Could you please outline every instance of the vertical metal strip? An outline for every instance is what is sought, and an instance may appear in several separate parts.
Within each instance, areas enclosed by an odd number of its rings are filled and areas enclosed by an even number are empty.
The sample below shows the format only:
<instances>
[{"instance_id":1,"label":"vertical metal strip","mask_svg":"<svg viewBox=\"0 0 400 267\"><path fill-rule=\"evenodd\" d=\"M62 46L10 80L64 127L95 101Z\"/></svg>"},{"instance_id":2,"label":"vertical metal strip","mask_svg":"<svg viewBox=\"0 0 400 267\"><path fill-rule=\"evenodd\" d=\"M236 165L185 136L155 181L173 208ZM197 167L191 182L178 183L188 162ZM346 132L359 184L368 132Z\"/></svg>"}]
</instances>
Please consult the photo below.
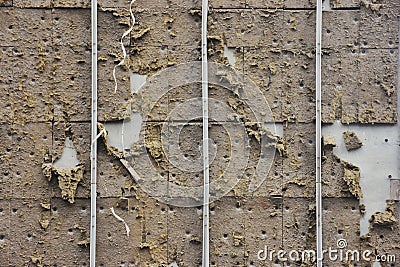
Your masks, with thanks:
<instances>
[{"instance_id":1,"label":"vertical metal strip","mask_svg":"<svg viewBox=\"0 0 400 267\"><path fill-rule=\"evenodd\" d=\"M397 85L398 83L397 94L397 116L398 136L398 140L400 140L400 46L398 46L398 74L397 79L398 77ZM392 199L400 200L400 182L397 182L394 191L394 198ZM399 163L397 167L398 169L398 174L400 174L400 149L398 146L398 161ZM398 40L400 40L400 15L398 18ZM400 176L395 178L399 180L400 180ZM399 215L399 220L400 218L400 213Z\"/></svg>"},{"instance_id":2,"label":"vertical metal strip","mask_svg":"<svg viewBox=\"0 0 400 267\"><path fill-rule=\"evenodd\" d=\"M90 243L90 267L96 267L96 209L97 187L97 119L97 0L91 0L91 6L92 44L92 98L91 109L92 113L91 122L91 187L91 200Z\"/></svg>"},{"instance_id":3,"label":"vertical metal strip","mask_svg":"<svg viewBox=\"0 0 400 267\"><path fill-rule=\"evenodd\" d=\"M208 141L209 137L208 132L208 76L207 43L207 29L208 7L208 0L203 0L202 3L202 71L202 95L203 129L203 184L204 188L203 197L203 240L202 263L202 267L209 267L209 152Z\"/></svg>"},{"instance_id":4,"label":"vertical metal strip","mask_svg":"<svg viewBox=\"0 0 400 267\"><path fill-rule=\"evenodd\" d=\"M321 120L321 96L322 92L321 73L321 61L322 53L321 49L322 45L322 0L317 0L316 25L316 123L316 182L316 235L317 263L317 267L322 267L323 258L322 229L322 199L321 176L322 145Z\"/></svg>"}]
</instances>

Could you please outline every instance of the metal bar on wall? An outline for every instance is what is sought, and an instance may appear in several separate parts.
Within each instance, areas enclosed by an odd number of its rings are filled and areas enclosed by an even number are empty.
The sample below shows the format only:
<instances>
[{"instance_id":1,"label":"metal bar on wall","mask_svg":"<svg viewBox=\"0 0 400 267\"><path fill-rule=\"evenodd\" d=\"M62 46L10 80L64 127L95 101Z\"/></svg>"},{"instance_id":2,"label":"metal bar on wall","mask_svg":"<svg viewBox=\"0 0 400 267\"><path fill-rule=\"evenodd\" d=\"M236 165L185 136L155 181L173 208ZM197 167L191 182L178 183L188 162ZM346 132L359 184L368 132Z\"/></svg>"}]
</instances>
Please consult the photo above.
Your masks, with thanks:
<instances>
[{"instance_id":1,"label":"metal bar on wall","mask_svg":"<svg viewBox=\"0 0 400 267\"><path fill-rule=\"evenodd\" d=\"M322 10L323 0L317 0L316 21L316 101L316 117L315 119L316 127L316 192L315 199L316 197L316 238L317 260L317 267L322 267L323 258L322 229L322 200L321 177L321 169L322 157L321 153L322 149L321 116L321 97L322 91L321 74L322 46Z\"/></svg>"},{"instance_id":2,"label":"metal bar on wall","mask_svg":"<svg viewBox=\"0 0 400 267\"><path fill-rule=\"evenodd\" d=\"M208 75L207 44L207 29L208 7L208 0L203 0L202 3L202 71L202 95L203 129L203 185L204 189L203 196L203 239L202 262L202 267L209 267L209 150L208 142L209 137L208 132Z\"/></svg>"},{"instance_id":3,"label":"metal bar on wall","mask_svg":"<svg viewBox=\"0 0 400 267\"><path fill-rule=\"evenodd\" d=\"M91 110L92 114L91 119L91 187L91 210L90 233L90 267L96 267L96 213L97 183L97 0L91 0L91 22L92 32L91 36L92 40L92 96Z\"/></svg>"}]
</instances>

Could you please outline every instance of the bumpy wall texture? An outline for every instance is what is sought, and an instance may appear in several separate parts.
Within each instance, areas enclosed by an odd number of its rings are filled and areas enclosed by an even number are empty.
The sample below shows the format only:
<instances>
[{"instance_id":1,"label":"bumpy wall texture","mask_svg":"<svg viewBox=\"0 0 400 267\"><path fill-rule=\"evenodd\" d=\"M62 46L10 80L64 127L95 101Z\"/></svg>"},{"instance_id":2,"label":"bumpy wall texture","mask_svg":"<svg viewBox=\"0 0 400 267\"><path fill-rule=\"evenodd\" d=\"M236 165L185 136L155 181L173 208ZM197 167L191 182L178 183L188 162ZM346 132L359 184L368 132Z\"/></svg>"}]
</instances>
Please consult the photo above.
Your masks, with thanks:
<instances>
[{"instance_id":1,"label":"bumpy wall texture","mask_svg":"<svg viewBox=\"0 0 400 267\"><path fill-rule=\"evenodd\" d=\"M0 266L89 266L90 183L91 49L90 1L56 0L0 0L0 169ZM272 250L315 249L315 1L307 0L210 0L208 27L209 60L229 65L255 82L268 102L273 114L273 121L283 127L282 136L276 138L276 151L273 165L265 180L256 191L250 193L245 188L255 172L254 158L260 157L260 144L246 109L234 93L217 87L210 87L210 95L228 105L246 121L250 150L250 158L243 177L229 193L210 205L210 260L212 266L315 266L301 261L262 261L257 258L257 252L267 246ZM323 123L332 123L339 120L344 124L397 124L397 87L400 2L388 0L330 0L331 11L323 12ZM122 33L131 25L128 0L100 0L98 17L99 45L99 122L120 122L148 105L146 96L132 92L130 85L130 73L145 75L149 78L165 68L201 59L201 0L137 0L133 7L136 23L130 35L124 39L128 54L126 65L117 68L118 91L114 93L113 67L123 58L119 42ZM99 139L98 164L98 217L97 266L167 266L174 263L178 266L201 266L202 236L202 207L176 207L158 202L143 191L119 159L119 154L103 139ZM359 184L361 170L353 164L342 160L333 153L334 140L327 137L324 141L323 178L323 243L334 248L338 239L347 239L349 249L371 250L373 254L393 254L400 260L400 238L397 201L388 199L386 211L375 214L371 219L369 234L360 237L360 220L365 208L358 204L362 194ZM169 163L160 147L160 128L169 112L177 105L201 94L201 86L194 84L175 89L161 98L155 107L145 128L147 139L144 143L156 170L167 180L177 184L201 183L202 173L185 172ZM211 179L218 179L229 160L230 138L217 122L210 125L210 135L218 146L217 158L211 165ZM202 134L201 121L193 120L181 130L179 142L187 157L198 158ZM70 168L56 168L55 163L61 156L67 139L71 140L77 152L78 165ZM325 259L324 266L371 266L370 262L331 262ZM344 136L351 151L362 147L357 136L349 132ZM124 225L112 215L111 208L126 221L131 231L128 238ZM168 122L168 128L179 127L179 122ZM400 263L380 263L384 266L396 266ZM226 57L227 50L233 53L233 60Z\"/></svg>"}]
</instances>

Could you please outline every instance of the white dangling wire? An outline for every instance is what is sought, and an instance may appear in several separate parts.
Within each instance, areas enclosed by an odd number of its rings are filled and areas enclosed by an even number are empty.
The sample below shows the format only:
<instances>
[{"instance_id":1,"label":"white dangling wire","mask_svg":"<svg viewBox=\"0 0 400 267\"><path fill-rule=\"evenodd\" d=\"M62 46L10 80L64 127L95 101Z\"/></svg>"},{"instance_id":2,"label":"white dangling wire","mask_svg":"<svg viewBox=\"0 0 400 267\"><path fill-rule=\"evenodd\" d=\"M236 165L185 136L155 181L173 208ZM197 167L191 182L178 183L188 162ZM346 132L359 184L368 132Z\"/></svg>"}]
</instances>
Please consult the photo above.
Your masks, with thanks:
<instances>
[{"instance_id":1,"label":"white dangling wire","mask_svg":"<svg viewBox=\"0 0 400 267\"><path fill-rule=\"evenodd\" d=\"M132 7L133 3L137 0L132 0L129 7L130 16L132 20L132 22L131 26L128 30L124 32L120 40L121 47L123 54L123 58L118 64L114 66L113 71L113 77L115 84L115 88L114 93L116 93L117 92L118 84L116 76L116 68L124 64L125 64L126 58L127 56L126 49L123 42L124 38L130 34L131 33L136 22L136 20L133 14Z\"/></svg>"}]
</instances>

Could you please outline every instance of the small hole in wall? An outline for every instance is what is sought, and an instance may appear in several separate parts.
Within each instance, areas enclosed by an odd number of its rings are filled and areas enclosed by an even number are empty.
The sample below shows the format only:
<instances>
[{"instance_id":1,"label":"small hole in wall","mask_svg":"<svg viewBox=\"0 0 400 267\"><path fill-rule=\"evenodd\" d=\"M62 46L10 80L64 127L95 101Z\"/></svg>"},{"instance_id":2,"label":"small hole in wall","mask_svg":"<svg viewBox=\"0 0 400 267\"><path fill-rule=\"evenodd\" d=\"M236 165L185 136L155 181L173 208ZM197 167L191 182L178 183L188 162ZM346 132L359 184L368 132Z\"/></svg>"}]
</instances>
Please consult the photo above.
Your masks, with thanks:
<instances>
[{"instance_id":1,"label":"small hole in wall","mask_svg":"<svg viewBox=\"0 0 400 267\"><path fill-rule=\"evenodd\" d=\"M329 34L332 32L328 29L326 32Z\"/></svg>"},{"instance_id":2,"label":"small hole in wall","mask_svg":"<svg viewBox=\"0 0 400 267\"><path fill-rule=\"evenodd\" d=\"M354 22L358 22L360 20L358 18L354 18Z\"/></svg>"},{"instance_id":3,"label":"small hole in wall","mask_svg":"<svg viewBox=\"0 0 400 267\"><path fill-rule=\"evenodd\" d=\"M225 234L223 236L225 239L229 237L227 236L229 235Z\"/></svg>"},{"instance_id":4,"label":"small hole in wall","mask_svg":"<svg viewBox=\"0 0 400 267\"><path fill-rule=\"evenodd\" d=\"M19 210L17 208L13 208L12 211L14 213L15 213Z\"/></svg>"},{"instance_id":5,"label":"small hole in wall","mask_svg":"<svg viewBox=\"0 0 400 267\"><path fill-rule=\"evenodd\" d=\"M385 237L382 235L378 236L382 239Z\"/></svg>"},{"instance_id":6,"label":"small hole in wall","mask_svg":"<svg viewBox=\"0 0 400 267\"><path fill-rule=\"evenodd\" d=\"M394 50L392 48L390 51L390 54L394 54Z\"/></svg>"},{"instance_id":7,"label":"small hole in wall","mask_svg":"<svg viewBox=\"0 0 400 267\"><path fill-rule=\"evenodd\" d=\"M106 235L110 238L112 235L113 234L109 233Z\"/></svg>"},{"instance_id":8,"label":"small hole in wall","mask_svg":"<svg viewBox=\"0 0 400 267\"><path fill-rule=\"evenodd\" d=\"M0 241L4 240L5 236L4 235L0 235Z\"/></svg>"},{"instance_id":9,"label":"small hole in wall","mask_svg":"<svg viewBox=\"0 0 400 267\"><path fill-rule=\"evenodd\" d=\"M392 177L391 173L390 175L389 173L388 178L391 179Z\"/></svg>"},{"instance_id":10,"label":"small hole in wall","mask_svg":"<svg viewBox=\"0 0 400 267\"><path fill-rule=\"evenodd\" d=\"M215 211L215 207L212 207L211 206L210 211Z\"/></svg>"},{"instance_id":11,"label":"small hole in wall","mask_svg":"<svg viewBox=\"0 0 400 267\"><path fill-rule=\"evenodd\" d=\"M353 211L357 209L355 207L351 207L351 208Z\"/></svg>"},{"instance_id":12,"label":"small hole in wall","mask_svg":"<svg viewBox=\"0 0 400 267\"><path fill-rule=\"evenodd\" d=\"M393 45L393 41L391 39L389 42L389 45Z\"/></svg>"},{"instance_id":13,"label":"small hole in wall","mask_svg":"<svg viewBox=\"0 0 400 267\"><path fill-rule=\"evenodd\" d=\"M57 207L53 207L52 210L53 212L57 212Z\"/></svg>"},{"instance_id":14,"label":"small hole in wall","mask_svg":"<svg viewBox=\"0 0 400 267\"><path fill-rule=\"evenodd\" d=\"M3 211L3 208L0 208L0 213L4 212Z\"/></svg>"},{"instance_id":15,"label":"small hole in wall","mask_svg":"<svg viewBox=\"0 0 400 267\"><path fill-rule=\"evenodd\" d=\"M266 231L264 229L261 233L262 235L266 235Z\"/></svg>"},{"instance_id":16,"label":"small hole in wall","mask_svg":"<svg viewBox=\"0 0 400 267\"><path fill-rule=\"evenodd\" d=\"M383 15L380 13L378 13L377 16L380 17Z\"/></svg>"},{"instance_id":17,"label":"small hole in wall","mask_svg":"<svg viewBox=\"0 0 400 267\"><path fill-rule=\"evenodd\" d=\"M386 138L386 139L383 140L386 142L390 141Z\"/></svg>"},{"instance_id":18,"label":"small hole in wall","mask_svg":"<svg viewBox=\"0 0 400 267\"><path fill-rule=\"evenodd\" d=\"M338 230L338 234L342 234L344 232L342 230Z\"/></svg>"}]
</instances>

